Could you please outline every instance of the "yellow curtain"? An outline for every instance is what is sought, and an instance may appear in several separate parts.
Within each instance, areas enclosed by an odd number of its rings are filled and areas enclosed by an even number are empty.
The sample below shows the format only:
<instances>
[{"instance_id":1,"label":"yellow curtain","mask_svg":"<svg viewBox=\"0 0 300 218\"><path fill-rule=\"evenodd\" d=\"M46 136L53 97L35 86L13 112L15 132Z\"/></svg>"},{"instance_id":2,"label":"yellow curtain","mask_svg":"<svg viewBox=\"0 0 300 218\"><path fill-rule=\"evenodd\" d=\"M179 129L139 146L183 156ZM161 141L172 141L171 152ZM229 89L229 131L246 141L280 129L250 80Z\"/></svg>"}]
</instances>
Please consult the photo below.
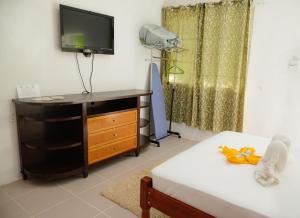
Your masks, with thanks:
<instances>
[{"instance_id":1,"label":"yellow curtain","mask_svg":"<svg viewBox=\"0 0 300 218\"><path fill-rule=\"evenodd\" d=\"M185 123L190 126L198 128L202 130L221 131L227 130L238 131L242 131L243 123L244 98L249 42L250 17L252 5L250 0L244 0L240 1L226 1L219 3L214 3L198 4L194 6L166 7L163 11L163 24L168 30L177 34L181 40L181 46L187 50L177 54L177 63L172 60L176 59L176 53L163 52L163 57L168 60L162 63L162 78L165 95L167 114L169 117L170 111L171 92L172 86L169 82L169 77L175 75L175 91L173 111L173 121L181 123ZM184 74L170 74L172 70L168 70L175 64L179 67L184 70Z\"/></svg>"}]
</instances>

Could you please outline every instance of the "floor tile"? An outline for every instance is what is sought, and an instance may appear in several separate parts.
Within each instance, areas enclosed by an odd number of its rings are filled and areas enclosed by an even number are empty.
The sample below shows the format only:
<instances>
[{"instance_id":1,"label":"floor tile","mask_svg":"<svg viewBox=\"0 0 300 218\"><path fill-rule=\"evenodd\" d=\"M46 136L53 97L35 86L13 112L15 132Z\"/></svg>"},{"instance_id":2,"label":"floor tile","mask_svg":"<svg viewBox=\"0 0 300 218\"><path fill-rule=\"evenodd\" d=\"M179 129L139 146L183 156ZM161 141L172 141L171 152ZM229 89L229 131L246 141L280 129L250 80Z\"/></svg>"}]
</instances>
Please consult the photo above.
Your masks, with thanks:
<instances>
[{"instance_id":1,"label":"floor tile","mask_svg":"<svg viewBox=\"0 0 300 218\"><path fill-rule=\"evenodd\" d=\"M125 157L121 159L119 159L119 161L109 162L104 162L100 167L99 165L98 175L107 179L109 179L121 173L128 171L132 167L130 164L126 164L127 158L135 158L133 157ZM118 158L117 156L116 160L118 160Z\"/></svg>"},{"instance_id":2,"label":"floor tile","mask_svg":"<svg viewBox=\"0 0 300 218\"><path fill-rule=\"evenodd\" d=\"M3 218L29 218L30 216L27 212L20 207L15 202L11 200L11 201L4 203L0 205L0 217Z\"/></svg>"},{"instance_id":3,"label":"floor tile","mask_svg":"<svg viewBox=\"0 0 300 218\"><path fill-rule=\"evenodd\" d=\"M12 200L11 199L6 193L2 191L2 188L0 188L0 205L7 202L8 201Z\"/></svg>"},{"instance_id":4,"label":"floor tile","mask_svg":"<svg viewBox=\"0 0 300 218\"><path fill-rule=\"evenodd\" d=\"M170 149L160 148L162 147L151 146L151 145L147 147L141 151L142 154L146 154L144 155L148 158L146 159L150 159L155 158L155 157L160 155L168 151Z\"/></svg>"},{"instance_id":5,"label":"floor tile","mask_svg":"<svg viewBox=\"0 0 300 218\"><path fill-rule=\"evenodd\" d=\"M30 192L39 187L50 186L54 185L52 184L54 183L44 182L39 182L32 180L18 180L18 181L2 186L1 188L3 191L4 192L12 198L15 198Z\"/></svg>"},{"instance_id":6,"label":"floor tile","mask_svg":"<svg viewBox=\"0 0 300 218\"><path fill-rule=\"evenodd\" d=\"M132 168L133 167L142 163L146 160L151 159L151 156L145 153L143 153L141 152L137 158L136 156L126 157L128 158L124 160L123 163L124 164Z\"/></svg>"},{"instance_id":7,"label":"floor tile","mask_svg":"<svg viewBox=\"0 0 300 218\"><path fill-rule=\"evenodd\" d=\"M58 182L57 184L67 190L73 193L74 194L78 194L87 190L102 182L104 182L105 178L101 177L94 172L95 173L89 174L90 175L86 178L78 177L72 177Z\"/></svg>"},{"instance_id":8,"label":"floor tile","mask_svg":"<svg viewBox=\"0 0 300 218\"><path fill-rule=\"evenodd\" d=\"M16 198L17 203L18 202L26 209L34 215L38 213L67 199L73 197L73 195L62 189L57 186L52 186L54 187L46 187L38 188L29 193L18 198Z\"/></svg>"},{"instance_id":9,"label":"floor tile","mask_svg":"<svg viewBox=\"0 0 300 218\"><path fill-rule=\"evenodd\" d=\"M180 153L198 143L187 139L179 139L175 136L171 136L161 140L161 147L157 147L152 144L142 150L139 156L129 155L120 156L103 162L91 167L88 178L84 179L80 177L73 177L52 183L35 182L31 180L27 181L22 180L0 187L0 218L13 217L29 217L29 215L37 215L37 217L74 218L78 217L115 218L136 218L135 215L102 196L101 192L112 185L121 181L129 176L146 169L150 169L170 158Z\"/></svg>"},{"instance_id":10,"label":"floor tile","mask_svg":"<svg viewBox=\"0 0 300 218\"><path fill-rule=\"evenodd\" d=\"M142 166L134 168L127 172L119 175L113 178L113 180L110 180L111 184L108 187L112 186L121 182L125 179L126 179L131 176L141 172L141 171L145 170L149 170L150 171L153 167L157 165L156 161L155 163L154 163L150 161Z\"/></svg>"},{"instance_id":11,"label":"floor tile","mask_svg":"<svg viewBox=\"0 0 300 218\"><path fill-rule=\"evenodd\" d=\"M103 190L111 185L111 183L107 181L107 182L102 183L91 189L87 191L80 194L79 197L81 199L96 207L100 210L104 210L114 206L113 202L105 198L101 195L101 191L103 191Z\"/></svg>"},{"instance_id":12,"label":"floor tile","mask_svg":"<svg viewBox=\"0 0 300 218\"><path fill-rule=\"evenodd\" d=\"M36 216L38 218L92 218L96 216L99 212L98 210L94 208L77 198L73 198L48 210Z\"/></svg>"},{"instance_id":13,"label":"floor tile","mask_svg":"<svg viewBox=\"0 0 300 218\"><path fill-rule=\"evenodd\" d=\"M100 212L99 214L94 217L96 218L111 218L109 216L104 213Z\"/></svg>"},{"instance_id":14,"label":"floor tile","mask_svg":"<svg viewBox=\"0 0 300 218\"><path fill-rule=\"evenodd\" d=\"M118 206L114 206L114 207L108 209L103 212L113 218L136 218L138 217L134 215L134 214L127 210L123 208Z\"/></svg>"}]
</instances>

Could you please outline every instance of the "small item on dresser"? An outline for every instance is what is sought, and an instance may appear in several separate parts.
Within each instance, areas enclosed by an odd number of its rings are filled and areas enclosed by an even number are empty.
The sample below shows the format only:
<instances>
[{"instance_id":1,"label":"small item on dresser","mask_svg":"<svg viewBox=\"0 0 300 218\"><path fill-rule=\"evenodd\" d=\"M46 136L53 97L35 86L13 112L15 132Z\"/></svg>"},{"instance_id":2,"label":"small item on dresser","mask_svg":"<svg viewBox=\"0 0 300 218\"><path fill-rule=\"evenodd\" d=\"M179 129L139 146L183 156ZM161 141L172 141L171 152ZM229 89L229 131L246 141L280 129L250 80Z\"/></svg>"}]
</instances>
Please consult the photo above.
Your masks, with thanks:
<instances>
[{"instance_id":1,"label":"small item on dresser","mask_svg":"<svg viewBox=\"0 0 300 218\"><path fill-rule=\"evenodd\" d=\"M51 96L52 100L64 100L64 97L62 96Z\"/></svg>"},{"instance_id":2,"label":"small item on dresser","mask_svg":"<svg viewBox=\"0 0 300 218\"><path fill-rule=\"evenodd\" d=\"M36 101L49 101L60 100L64 100L64 97L62 96L44 96L40 97L36 97L31 99L31 100Z\"/></svg>"},{"instance_id":3,"label":"small item on dresser","mask_svg":"<svg viewBox=\"0 0 300 218\"><path fill-rule=\"evenodd\" d=\"M29 100L36 101L50 101L54 100L50 97L46 96L41 96L43 97L36 97Z\"/></svg>"},{"instance_id":4,"label":"small item on dresser","mask_svg":"<svg viewBox=\"0 0 300 218\"><path fill-rule=\"evenodd\" d=\"M288 157L288 153L290 145L290 141L288 138L283 135L277 134L272 138L271 142L268 146L264 156L260 162L259 163L256 170L255 169L254 175L257 182L263 186L270 186L274 185L279 184L280 180L279 176L281 172L285 169Z\"/></svg>"}]
</instances>

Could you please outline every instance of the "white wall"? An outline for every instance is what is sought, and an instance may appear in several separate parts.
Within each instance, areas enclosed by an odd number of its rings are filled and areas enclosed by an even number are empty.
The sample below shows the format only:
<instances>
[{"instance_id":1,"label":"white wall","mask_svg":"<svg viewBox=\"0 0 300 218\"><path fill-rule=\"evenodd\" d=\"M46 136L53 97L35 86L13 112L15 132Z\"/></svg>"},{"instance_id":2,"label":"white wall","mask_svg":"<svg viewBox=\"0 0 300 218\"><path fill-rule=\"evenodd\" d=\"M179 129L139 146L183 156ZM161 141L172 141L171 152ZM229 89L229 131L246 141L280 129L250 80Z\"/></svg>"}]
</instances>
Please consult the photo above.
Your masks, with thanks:
<instances>
[{"instance_id":1,"label":"white wall","mask_svg":"<svg viewBox=\"0 0 300 218\"><path fill-rule=\"evenodd\" d=\"M10 100L15 97L15 88L17 84L39 84L43 95L50 95L72 93L80 93L82 89L75 62L74 53L60 51L59 35L59 3L110 15L115 16L115 56L95 54L94 73L94 91L116 90L142 88L146 85L146 76L148 64L144 59L149 56L148 51L139 43L138 34L140 26L146 22L160 24L161 16L162 0L86 0L82 1L70 0L8 0L0 0L0 37L1 41L0 58L1 79L0 84L0 166L0 184L8 183L19 178L19 163L14 108ZM86 79L90 70L90 60L79 55L81 66Z\"/></svg>"},{"instance_id":2,"label":"white wall","mask_svg":"<svg viewBox=\"0 0 300 218\"><path fill-rule=\"evenodd\" d=\"M251 46L248 74L245 110L245 131L259 135L270 136L278 132L289 135L293 140L295 146L300 142L299 134L300 130L299 126L300 120L300 103L299 99L300 93L300 62L295 68L289 68L289 62L294 57L300 59L300 30L299 26L300 16L300 2L296 0L288 0L284 1L278 0L266 0L262 3L256 5L254 16L253 30L253 34Z\"/></svg>"},{"instance_id":3,"label":"white wall","mask_svg":"<svg viewBox=\"0 0 300 218\"><path fill-rule=\"evenodd\" d=\"M300 130L299 126L300 120L300 103L299 99L300 93L300 64L296 67L289 69L288 65L290 61L294 56L300 59L300 30L299 26L300 16L300 1L296 0L255 0L255 6L251 46L247 80L247 87L245 101L244 131L250 133L270 137L278 132L288 135L292 140L294 145L300 144ZM174 124L174 130L182 132L183 137L188 137L192 139L199 140L204 136L210 135L206 132L201 132L181 124ZM164 6L193 4L201 2L211 2L215 0L166 0Z\"/></svg>"}]
</instances>

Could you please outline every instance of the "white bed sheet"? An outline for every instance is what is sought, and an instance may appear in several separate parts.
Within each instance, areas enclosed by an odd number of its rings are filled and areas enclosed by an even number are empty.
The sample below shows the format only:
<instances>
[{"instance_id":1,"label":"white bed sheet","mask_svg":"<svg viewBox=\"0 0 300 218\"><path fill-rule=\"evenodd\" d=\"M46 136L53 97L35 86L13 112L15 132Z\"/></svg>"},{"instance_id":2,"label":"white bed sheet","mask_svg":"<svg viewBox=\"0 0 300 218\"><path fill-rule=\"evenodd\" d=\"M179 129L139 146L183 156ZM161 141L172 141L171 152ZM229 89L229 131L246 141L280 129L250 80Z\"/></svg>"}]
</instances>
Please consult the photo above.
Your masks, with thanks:
<instances>
[{"instance_id":1,"label":"white bed sheet","mask_svg":"<svg viewBox=\"0 0 300 218\"><path fill-rule=\"evenodd\" d=\"M152 176L154 188L216 217L229 218L244 217L242 218L259 217L300 218L300 162L295 158L290 158L285 171L281 176L281 181L279 185L271 187L262 187L254 180L253 173L256 166L250 165L236 165L228 163L225 158L218 150L219 145L225 145L239 148L245 146L252 146L256 148L258 154L263 155L270 139L246 134L226 131L212 137L175 156L152 170Z\"/></svg>"}]
</instances>

